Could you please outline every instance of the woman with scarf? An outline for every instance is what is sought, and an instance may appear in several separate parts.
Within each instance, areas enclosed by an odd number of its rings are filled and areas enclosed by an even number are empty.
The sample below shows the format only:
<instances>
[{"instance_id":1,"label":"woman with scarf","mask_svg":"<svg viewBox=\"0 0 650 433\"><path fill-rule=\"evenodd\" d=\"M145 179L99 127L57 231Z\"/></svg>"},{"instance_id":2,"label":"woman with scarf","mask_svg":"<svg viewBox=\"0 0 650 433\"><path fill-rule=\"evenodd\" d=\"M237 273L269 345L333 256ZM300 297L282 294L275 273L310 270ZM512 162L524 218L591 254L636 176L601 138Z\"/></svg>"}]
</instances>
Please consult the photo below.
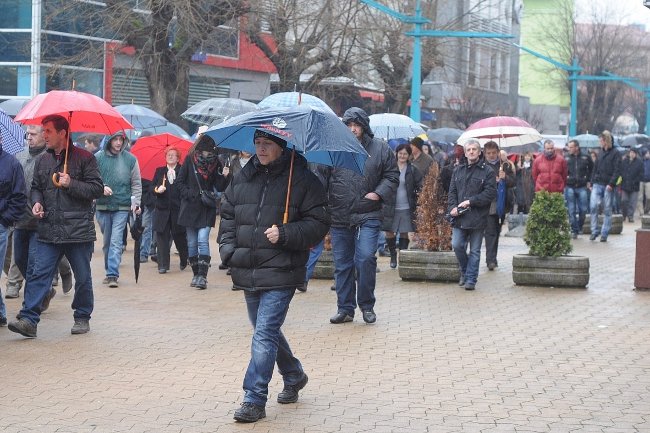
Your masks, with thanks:
<instances>
[{"instance_id":1,"label":"woman with scarf","mask_svg":"<svg viewBox=\"0 0 650 433\"><path fill-rule=\"evenodd\" d=\"M199 289L207 289L207 273L210 266L211 257L209 246L209 237L211 228L215 226L217 211L217 197L216 193L224 190L228 183L229 168L220 164L215 143L209 136L201 135L191 148L180 170L176 180L181 200L177 223L185 227L188 247L188 260L193 272L193 277L190 286Z\"/></svg>"},{"instance_id":2,"label":"woman with scarf","mask_svg":"<svg viewBox=\"0 0 650 433\"><path fill-rule=\"evenodd\" d=\"M180 256L180 267L182 271L188 264L188 248L185 227L178 224L178 218L181 201L177 180L180 170L180 151L174 147L168 147L165 152L166 165L156 169L152 183L153 194L155 198L154 209L152 219L152 227L155 234L158 247L157 258L159 273L166 273L170 267L170 254L171 240L173 239Z\"/></svg>"}]
</instances>

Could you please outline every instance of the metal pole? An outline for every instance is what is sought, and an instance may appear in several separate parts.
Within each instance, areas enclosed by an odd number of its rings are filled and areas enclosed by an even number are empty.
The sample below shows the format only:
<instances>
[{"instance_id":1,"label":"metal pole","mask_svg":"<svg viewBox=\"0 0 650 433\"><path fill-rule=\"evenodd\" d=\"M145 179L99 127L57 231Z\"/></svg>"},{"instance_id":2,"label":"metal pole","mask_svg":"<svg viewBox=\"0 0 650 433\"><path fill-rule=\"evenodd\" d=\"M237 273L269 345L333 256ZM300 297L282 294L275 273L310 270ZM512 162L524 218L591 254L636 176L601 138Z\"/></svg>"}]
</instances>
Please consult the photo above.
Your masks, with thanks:
<instances>
[{"instance_id":1,"label":"metal pole","mask_svg":"<svg viewBox=\"0 0 650 433\"><path fill-rule=\"evenodd\" d=\"M645 126L644 131L646 135L650 135L650 87L646 87L645 89L646 105L646 115Z\"/></svg>"},{"instance_id":2,"label":"metal pole","mask_svg":"<svg viewBox=\"0 0 650 433\"><path fill-rule=\"evenodd\" d=\"M574 58L572 65L571 74L569 78L571 81L571 90L570 113L569 136L570 137L577 135L577 90L578 72L580 69L577 58Z\"/></svg>"},{"instance_id":3,"label":"metal pole","mask_svg":"<svg viewBox=\"0 0 650 433\"><path fill-rule=\"evenodd\" d=\"M421 82L421 37L419 34L421 30L421 22L416 22L415 27L414 46L413 50L412 71L411 98L410 118L419 123L421 118L420 104ZM417 0L416 5L416 17L418 20L422 18L421 13L421 4L420 0Z\"/></svg>"}]
</instances>

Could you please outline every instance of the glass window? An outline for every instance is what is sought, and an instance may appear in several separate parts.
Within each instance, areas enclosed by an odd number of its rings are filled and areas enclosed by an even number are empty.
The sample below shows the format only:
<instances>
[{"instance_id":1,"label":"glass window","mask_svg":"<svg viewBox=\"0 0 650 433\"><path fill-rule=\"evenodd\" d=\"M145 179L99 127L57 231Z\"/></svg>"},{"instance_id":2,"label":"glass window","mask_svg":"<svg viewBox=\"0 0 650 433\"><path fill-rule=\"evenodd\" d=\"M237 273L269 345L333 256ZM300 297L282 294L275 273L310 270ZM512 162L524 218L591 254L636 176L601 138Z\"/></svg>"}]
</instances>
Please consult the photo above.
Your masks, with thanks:
<instances>
[{"instance_id":1,"label":"glass window","mask_svg":"<svg viewBox=\"0 0 650 433\"><path fill-rule=\"evenodd\" d=\"M223 26L218 26L211 34L203 44L202 50L204 53L234 58L239 58L239 31L235 28Z\"/></svg>"},{"instance_id":2,"label":"glass window","mask_svg":"<svg viewBox=\"0 0 650 433\"><path fill-rule=\"evenodd\" d=\"M85 67L103 69L104 53L104 43L76 37L61 36L44 33L42 35L41 55L43 63L64 63L69 65Z\"/></svg>"},{"instance_id":3,"label":"glass window","mask_svg":"<svg viewBox=\"0 0 650 433\"><path fill-rule=\"evenodd\" d=\"M17 95L18 79L18 70L16 66L0 66L0 95L15 96Z\"/></svg>"},{"instance_id":4,"label":"glass window","mask_svg":"<svg viewBox=\"0 0 650 433\"><path fill-rule=\"evenodd\" d=\"M46 30L113 39L116 33L108 29L104 22L105 6L99 4L86 2L65 0L43 0L42 19L42 28Z\"/></svg>"},{"instance_id":5,"label":"glass window","mask_svg":"<svg viewBox=\"0 0 650 433\"><path fill-rule=\"evenodd\" d=\"M0 33L0 61L7 62L29 62L31 59L31 33Z\"/></svg>"},{"instance_id":6,"label":"glass window","mask_svg":"<svg viewBox=\"0 0 650 433\"><path fill-rule=\"evenodd\" d=\"M27 29L31 28L31 0L2 0L2 12L0 15L0 28L14 28Z\"/></svg>"},{"instance_id":7,"label":"glass window","mask_svg":"<svg viewBox=\"0 0 650 433\"><path fill-rule=\"evenodd\" d=\"M98 71L91 71L72 69L61 67L42 67L42 74L46 77L45 82L45 89L40 90L46 92L52 90L72 90L74 80L74 89L80 91L90 93L103 98L103 73Z\"/></svg>"}]
</instances>

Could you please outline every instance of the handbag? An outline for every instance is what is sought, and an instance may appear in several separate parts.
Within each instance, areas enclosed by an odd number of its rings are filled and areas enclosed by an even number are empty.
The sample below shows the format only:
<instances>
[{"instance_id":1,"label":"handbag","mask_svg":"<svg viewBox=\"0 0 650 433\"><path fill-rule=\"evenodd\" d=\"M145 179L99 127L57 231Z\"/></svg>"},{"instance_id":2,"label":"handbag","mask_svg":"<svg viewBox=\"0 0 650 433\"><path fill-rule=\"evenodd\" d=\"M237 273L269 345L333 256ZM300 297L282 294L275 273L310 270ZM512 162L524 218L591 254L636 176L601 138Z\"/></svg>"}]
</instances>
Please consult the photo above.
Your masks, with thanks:
<instances>
[{"instance_id":1,"label":"handbag","mask_svg":"<svg viewBox=\"0 0 650 433\"><path fill-rule=\"evenodd\" d=\"M193 172L198 185L200 194L201 202L205 207L212 208L216 209L218 205L218 199L217 195L215 191L209 191L201 189L201 185L197 174L196 167L193 167Z\"/></svg>"}]
</instances>

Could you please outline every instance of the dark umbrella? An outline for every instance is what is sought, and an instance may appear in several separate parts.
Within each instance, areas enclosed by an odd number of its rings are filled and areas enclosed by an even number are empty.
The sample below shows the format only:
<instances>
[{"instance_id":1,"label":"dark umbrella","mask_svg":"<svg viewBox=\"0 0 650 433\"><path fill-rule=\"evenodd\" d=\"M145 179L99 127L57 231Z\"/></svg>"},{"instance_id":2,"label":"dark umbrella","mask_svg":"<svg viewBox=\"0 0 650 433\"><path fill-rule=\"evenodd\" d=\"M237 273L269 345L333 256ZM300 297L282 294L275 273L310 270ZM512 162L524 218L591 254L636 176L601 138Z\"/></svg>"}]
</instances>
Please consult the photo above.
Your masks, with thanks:
<instances>
[{"instance_id":1,"label":"dark umbrella","mask_svg":"<svg viewBox=\"0 0 650 433\"><path fill-rule=\"evenodd\" d=\"M24 139L25 133L20 125L12 120L10 116L0 109L0 136L2 137L0 145L2 150L10 154L16 154L24 149Z\"/></svg>"},{"instance_id":2,"label":"dark umbrella","mask_svg":"<svg viewBox=\"0 0 650 433\"><path fill-rule=\"evenodd\" d=\"M460 136L464 132L459 129L453 128L443 127L445 128L430 129L425 133L430 141L449 143L455 143Z\"/></svg>"},{"instance_id":3,"label":"dark umbrella","mask_svg":"<svg viewBox=\"0 0 650 433\"><path fill-rule=\"evenodd\" d=\"M9 99L0 103L0 108L6 112L10 117L15 117L18 113L29 100L27 99Z\"/></svg>"},{"instance_id":4,"label":"dark umbrella","mask_svg":"<svg viewBox=\"0 0 650 433\"><path fill-rule=\"evenodd\" d=\"M238 115L258 110L257 104L236 98L211 98L193 105L180 115L181 117L192 122L203 125L210 125Z\"/></svg>"},{"instance_id":5,"label":"dark umbrella","mask_svg":"<svg viewBox=\"0 0 650 433\"><path fill-rule=\"evenodd\" d=\"M140 247L142 235L144 231L144 227L142 223L142 214L136 214L131 224L130 231L132 237L135 242L134 249L134 265L135 279L136 283L138 282L140 267Z\"/></svg>"},{"instance_id":6,"label":"dark umbrella","mask_svg":"<svg viewBox=\"0 0 650 433\"><path fill-rule=\"evenodd\" d=\"M116 105L115 109L119 112L133 125L135 129L142 129L165 126L168 120L158 113L146 107L133 104Z\"/></svg>"},{"instance_id":7,"label":"dark umbrella","mask_svg":"<svg viewBox=\"0 0 650 433\"><path fill-rule=\"evenodd\" d=\"M620 146L629 148L631 147L635 147L650 144L650 137L644 134L631 134L624 137L620 142Z\"/></svg>"}]
</instances>

